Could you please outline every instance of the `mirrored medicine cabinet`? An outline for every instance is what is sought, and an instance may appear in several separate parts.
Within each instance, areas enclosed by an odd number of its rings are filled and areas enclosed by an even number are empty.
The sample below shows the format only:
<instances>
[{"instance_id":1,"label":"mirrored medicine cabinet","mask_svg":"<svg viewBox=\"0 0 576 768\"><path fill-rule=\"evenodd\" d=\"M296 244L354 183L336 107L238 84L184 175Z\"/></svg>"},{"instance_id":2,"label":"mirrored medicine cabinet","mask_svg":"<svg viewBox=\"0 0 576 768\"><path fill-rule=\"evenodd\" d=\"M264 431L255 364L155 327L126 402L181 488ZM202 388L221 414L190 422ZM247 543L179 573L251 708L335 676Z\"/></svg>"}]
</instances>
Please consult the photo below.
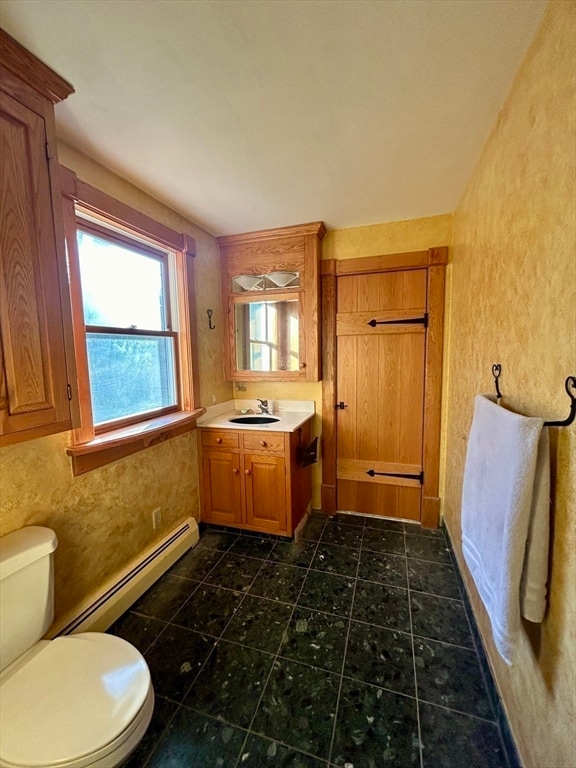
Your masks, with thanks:
<instances>
[{"instance_id":1,"label":"mirrored medicine cabinet","mask_svg":"<svg viewBox=\"0 0 576 768\"><path fill-rule=\"evenodd\" d=\"M226 378L235 381L317 381L320 377L319 273L322 239L327 231L321 222L312 224L268 230L218 238L220 244L222 273L222 299L228 318L225 346Z\"/></svg>"}]
</instances>

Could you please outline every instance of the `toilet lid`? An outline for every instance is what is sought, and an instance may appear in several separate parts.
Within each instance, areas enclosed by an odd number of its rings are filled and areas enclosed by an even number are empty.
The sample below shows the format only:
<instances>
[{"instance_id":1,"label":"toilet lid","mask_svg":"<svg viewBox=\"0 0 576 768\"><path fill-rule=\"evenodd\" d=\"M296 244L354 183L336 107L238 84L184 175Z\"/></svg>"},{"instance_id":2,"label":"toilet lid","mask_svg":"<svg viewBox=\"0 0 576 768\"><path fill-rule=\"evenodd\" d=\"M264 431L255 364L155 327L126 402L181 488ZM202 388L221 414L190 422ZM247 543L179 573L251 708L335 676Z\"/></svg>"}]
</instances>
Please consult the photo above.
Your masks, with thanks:
<instances>
[{"instance_id":1,"label":"toilet lid","mask_svg":"<svg viewBox=\"0 0 576 768\"><path fill-rule=\"evenodd\" d=\"M27 663L2 682L0 689L1 759L10 765L28 767L57 765L95 752L119 736L135 718L145 701L150 685L149 670L141 654L127 642L117 637L101 633L84 633L55 639L49 643Z\"/></svg>"}]
</instances>

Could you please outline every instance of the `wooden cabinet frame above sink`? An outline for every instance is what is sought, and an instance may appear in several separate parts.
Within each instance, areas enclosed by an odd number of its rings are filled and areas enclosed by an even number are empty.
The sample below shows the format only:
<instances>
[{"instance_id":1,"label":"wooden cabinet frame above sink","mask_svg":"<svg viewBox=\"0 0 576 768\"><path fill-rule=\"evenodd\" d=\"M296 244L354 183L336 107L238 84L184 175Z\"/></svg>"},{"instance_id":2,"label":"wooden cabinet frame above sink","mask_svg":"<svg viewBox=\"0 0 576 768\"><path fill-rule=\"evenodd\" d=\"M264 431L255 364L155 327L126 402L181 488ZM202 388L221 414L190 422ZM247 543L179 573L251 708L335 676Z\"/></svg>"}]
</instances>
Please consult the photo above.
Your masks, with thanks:
<instances>
[{"instance_id":1,"label":"wooden cabinet frame above sink","mask_svg":"<svg viewBox=\"0 0 576 768\"><path fill-rule=\"evenodd\" d=\"M218 238L221 253L222 299L224 312L228 319L224 339L224 354L226 378L233 381L317 381L321 380L320 328L320 266L322 241L327 231L322 221L308 224L246 233ZM299 342L299 357L297 370L243 370L237 365L236 337L236 307L264 301L289 301L298 300ZM247 290L240 293L232 290L233 278L242 275L267 275L277 272L299 272L299 285L294 288L279 288L275 290Z\"/></svg>"}]
</instances>

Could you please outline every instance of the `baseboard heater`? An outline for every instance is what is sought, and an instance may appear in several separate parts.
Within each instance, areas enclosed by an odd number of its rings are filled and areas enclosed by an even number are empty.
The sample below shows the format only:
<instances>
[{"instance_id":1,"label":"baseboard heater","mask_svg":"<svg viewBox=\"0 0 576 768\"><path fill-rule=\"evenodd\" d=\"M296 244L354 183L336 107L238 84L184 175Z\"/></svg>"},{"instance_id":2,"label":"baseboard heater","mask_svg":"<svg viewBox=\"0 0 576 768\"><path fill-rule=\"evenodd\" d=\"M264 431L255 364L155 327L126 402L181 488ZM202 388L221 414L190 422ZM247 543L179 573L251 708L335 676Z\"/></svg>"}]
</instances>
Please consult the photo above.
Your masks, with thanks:
<instances>
[{"instance_id":1,"label":"baseboard heater","mask_svg":"<svg viewBox=\"0 0 576 768\"><path fill-rule=\"evenodd\" d=\"M197 522L192 518L187 518L183 523L148 550L104 587L97 596L62 618L63 619L51 628L49 637L91 631L104 631L132 605L138 598L190 548L198 542L199 534Z\"/></svg>"}]
</instances>

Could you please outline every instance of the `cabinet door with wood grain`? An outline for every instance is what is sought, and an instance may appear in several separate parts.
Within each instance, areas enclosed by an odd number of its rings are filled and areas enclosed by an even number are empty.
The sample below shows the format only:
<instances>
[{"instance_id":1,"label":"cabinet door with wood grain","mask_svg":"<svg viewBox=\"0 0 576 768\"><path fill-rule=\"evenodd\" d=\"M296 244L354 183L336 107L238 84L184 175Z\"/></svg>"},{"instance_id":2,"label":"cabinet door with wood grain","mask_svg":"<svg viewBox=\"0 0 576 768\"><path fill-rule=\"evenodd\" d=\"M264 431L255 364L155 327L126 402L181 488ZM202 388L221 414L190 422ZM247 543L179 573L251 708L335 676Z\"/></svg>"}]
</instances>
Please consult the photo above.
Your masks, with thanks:
<instances>
[{"instance_id":1,"label":"cabinet door with wood grain","mask_svg":"<svg viewBox=\"0 0 576 768\"><path fill-rule=\"evenodd\" d=\"M243 459L246 506L246 516L245 523L247 528L279 534L287 534L286 468L284 456L244 453Z\"/></svg>"},{"instance_id":2,"label":"cabinet door with wood grain","mask_svg":"<svg viewBox=\"0 0 576 768\"><path fill-rule=\"evenodd\" d=\"M204 449L202 457L203 477L203 521L223 525L239 525L242 521L242 508L240 462L240 457L238 453Z\"/></svg>"},{"instance_id":3,"label":"cabinet door with wood grain","mask_svg":"<svg viewBox=\"0 0 576 768\"><path fill-rule=\"evenodd\" d=\"M0 337L0 445L67 429L73 427L69 399L71 390L68 381L62 302L69 298L61 296L61 271L65 269L63 245L56 242L54 215L59 215L60 200L52 200L45 120L42 116L5 92L0 92L0 155L2 162L0 177Z\"/></svg>"}]
</instances>

